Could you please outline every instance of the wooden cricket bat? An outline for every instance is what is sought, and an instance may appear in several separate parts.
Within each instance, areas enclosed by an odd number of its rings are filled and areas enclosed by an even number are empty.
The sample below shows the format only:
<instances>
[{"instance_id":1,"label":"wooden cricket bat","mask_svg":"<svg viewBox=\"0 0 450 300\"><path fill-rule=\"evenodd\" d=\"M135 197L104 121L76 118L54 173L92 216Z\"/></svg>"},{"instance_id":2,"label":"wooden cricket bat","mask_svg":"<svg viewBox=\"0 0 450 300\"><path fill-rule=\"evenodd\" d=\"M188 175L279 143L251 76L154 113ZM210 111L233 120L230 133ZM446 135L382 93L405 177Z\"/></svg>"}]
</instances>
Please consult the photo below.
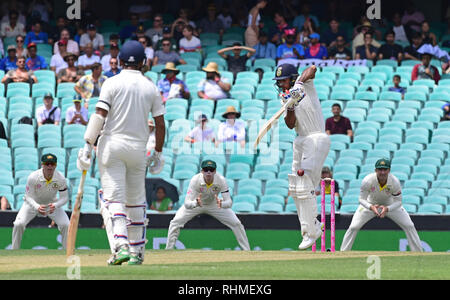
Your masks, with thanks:
<instances>
[{"instance_id":1,"label":"wooden cricket bat","mask_svg":"<svg viewBox=\"0 0 450 300\"><path fill-rule=\"evenodd\" d=\"M87 171L85 169L82 173L81 179L79 185L75 203L72 212L69 225L67 241L66 250L66 254L69 258L69 256L74 255L76 240L77 231L79 223L80 214L80 210L82 202L84 188L84 184L86 176Z\"/></svg>"}]
</instances>

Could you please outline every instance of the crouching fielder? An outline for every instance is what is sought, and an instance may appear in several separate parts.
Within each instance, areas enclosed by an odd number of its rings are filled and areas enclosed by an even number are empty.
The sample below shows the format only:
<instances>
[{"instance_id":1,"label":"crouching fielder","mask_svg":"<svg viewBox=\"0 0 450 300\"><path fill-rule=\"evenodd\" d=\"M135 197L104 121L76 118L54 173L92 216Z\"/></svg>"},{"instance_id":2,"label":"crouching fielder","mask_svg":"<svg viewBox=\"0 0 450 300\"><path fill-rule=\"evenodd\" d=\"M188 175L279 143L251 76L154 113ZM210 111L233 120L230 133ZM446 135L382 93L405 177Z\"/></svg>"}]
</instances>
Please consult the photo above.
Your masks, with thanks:
<instances>
[{"instance_id":1,"label":"crouching fielder","mask_svg":"<svg viewBox=\"0 0 450 300\"><path fill-rule=\"evenodd\" d=\"M209 214L217 219L233 231L242 250L250 250L249 244L244 227L231 208L232 202L226 181L224 177L216 172L216 162L209 160L204 160L201 165L202 171L191 179L185 201L183 206L179 209L174 217L171 221L169 227L166 249L173 249L179 235L181 229L186 223L199 214ZM218 193L222 194L223 200L218 198Z\"/></svg>"},{"instance_id":2,"label":"crouching fielder","mask_svg":"<svg viewBox=\"0 0 450 300\"><path fill-rule=\"evenodd\" d=\"M25 228L29 222L37 216L42 217L48 217L54 221L57 225L62 237L62 246L65 250L69 223L69 219L62 206L66 204L68 200L68 193L66 180L63 174L56 170L57 158L54 154L44 154L41 159L42 168L31 173L27 179L26 192L24 198L24 202L15 219L12 236L12 249L19 249ZM59 191L59 200L56 198Z\"/></svg>"},{"instance_id":3,"label":"crouching fielder","mask_svg":"<svg viewBox=\"0 0 450 300\"><path fill-rule=\"evenodd\" d=\"M402 206L401 186L399 181L395 176L390 173L390 161L387 159L379 159L375 165L375 172L366 176L361 183L361 190L359 200L360 204L353 217L350 225L344 237L340 251L346 251L351 250L354 241L359 230L370 220L375 217L383 218L388 217L401 227L406 235L411 251L422 252L421 242L413 223L410 217L406 211Z\"/></svg>"}]
</instances>

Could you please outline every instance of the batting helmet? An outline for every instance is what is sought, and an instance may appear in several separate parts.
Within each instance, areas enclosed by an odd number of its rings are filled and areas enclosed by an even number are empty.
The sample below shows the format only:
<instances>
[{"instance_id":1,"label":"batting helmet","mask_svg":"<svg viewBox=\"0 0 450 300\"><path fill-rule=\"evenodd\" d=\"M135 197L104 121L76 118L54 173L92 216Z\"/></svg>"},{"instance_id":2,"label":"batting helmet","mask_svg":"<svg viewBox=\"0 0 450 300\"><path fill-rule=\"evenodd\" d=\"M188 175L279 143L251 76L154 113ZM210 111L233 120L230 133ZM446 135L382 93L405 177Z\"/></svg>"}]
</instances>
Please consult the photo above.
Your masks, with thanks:
<instances>
[{"instance_id":1,"label":"batting helmet","mask_svg":"<svg viewBox=\"0 0 450 300\"><path fill-rule=\"evenodd\" d=\"M123 60L126 65L136 65L145 60L146 56L145 54L145 50L141 43L137 42L139 41L132 40L124 43L121 50L120 49L119 58L121 60Z\"/></svg>"},{"instance_id":2,"label":"batting helmet","mask_svg":"<svg viewBox=\"0 0 450 300\"><path fill-rule=\"evenodd\" d=\"M274 80L281 80L285 79L290 78L290 86L292 87L295 83L296 80L299 75L296 67L291 64L282 64L276 68ZM277 87L281 88L281 85ZM278 86L278 81L277 84Z\"/></svg>"}]
</instances>

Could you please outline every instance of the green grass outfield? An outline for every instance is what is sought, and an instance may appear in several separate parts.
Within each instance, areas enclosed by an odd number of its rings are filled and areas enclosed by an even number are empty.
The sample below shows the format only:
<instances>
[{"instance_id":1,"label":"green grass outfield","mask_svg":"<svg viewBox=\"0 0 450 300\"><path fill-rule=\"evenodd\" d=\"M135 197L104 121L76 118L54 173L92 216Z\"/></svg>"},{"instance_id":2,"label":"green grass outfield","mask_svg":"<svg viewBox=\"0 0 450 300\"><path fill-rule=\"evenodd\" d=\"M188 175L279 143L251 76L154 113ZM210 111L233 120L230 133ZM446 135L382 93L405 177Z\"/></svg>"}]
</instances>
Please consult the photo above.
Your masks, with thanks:
<instances>
[{"instance_id":1,"label":"green grass outfield","mask_svg":"<svg viewBox=\"0 0 450 300\"><path fill-rule=\"evenodd\" d=\"M274 280L321 279L369 279L367 273L376 276L377 271L380 279L450 279L450 253L435 252L431 253L391 252L363 252L357 251L329 253L318 253L294 251L223 251L215 250L210 251L196 250L147 250L144 264L140 266L107 266L106 261L109 256L108 250L77 250L76 254L80 263L79 273L81 278L86 280L105 279L122 280L126 279L185 280ZM0 280L17 279L31 280L36 279L68 279L67 274L77 274L74 261L68 261L63 250L0 250ZM367 260L375 255L379 260Z\"/></svg>"}]
</instances>

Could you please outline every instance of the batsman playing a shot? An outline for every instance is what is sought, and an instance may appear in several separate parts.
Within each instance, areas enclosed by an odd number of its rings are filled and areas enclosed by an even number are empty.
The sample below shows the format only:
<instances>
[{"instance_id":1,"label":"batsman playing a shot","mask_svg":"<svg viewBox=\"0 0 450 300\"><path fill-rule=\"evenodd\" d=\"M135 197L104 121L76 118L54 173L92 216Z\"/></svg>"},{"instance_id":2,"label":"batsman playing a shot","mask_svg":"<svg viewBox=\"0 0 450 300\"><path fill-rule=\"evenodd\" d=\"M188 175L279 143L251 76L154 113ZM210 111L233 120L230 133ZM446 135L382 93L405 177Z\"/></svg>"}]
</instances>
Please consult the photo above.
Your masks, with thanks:
<instances>
[{"instance_id":1,"label":"batsman playing a shot","mask_svg":"<svg viewBox=\"0 0 450 300\"><path fill-rule=\"evenodd\" d=\"M292 174L288 174L289 182L289 191L295 202L301 227L302 241L298 248L303 250L311 247L322 232L321 224L317 219L317 205L315 191L320 182L322 168L330 148L330 140L325 131L325 124L320 103L313 82L317 66L310 66L299 76L297 68L290 64L283 64L277 67L274 79L279 90L282 105L292 99L296 100L286 109L284 120L287 127L296 131L298 135L293 142L293 151Z\"/></svg>"},{"instance_id":2,"label":"batsman playing a shot","mask_svg":"<svg viewBox=\"0 0 450 300\"><path fill-rule=\"evenodd\" d=\"M56 170L57 157L51 153L42 155L41 160L42 167L36 171L32 172L28 177L26 187L26 192L24 198L24 202L15 219L12 236L12 249L20 249L21 241L25 228L30 221L36 217L48 217L54 221L57 225L62 237L62 246L65 250L69 223L69 218L62 207L68 202L68 192L66 183L66 179L63 174ZM59 191L59 200L56 198Z\"/></svg>"},{"instance_id":3,"label":"batsman playing a shot","mask_svg":"<svg viewBox=\"0 0 450 300\"><path fill-rule=\"evenodd\" d=\"M216 162L209 160L204 160L201 165L201 172L193 177L190 182L184 204L178 211L170 223L168 233L166 249L173 249L178 238L181 228L194 217L200 214L207 214L213 216L233 231L242 250L250 250L249 244L244 227L231 208L232 202L227 183L224 177L216 172ZM220 192L223 199L217 198Z\"/></svg>"},{"instance_id":4,"label":"batsman playing a shot","mask_svg":"<svg viewBox=\"0 0 450 300\"><path fill-rule=\"evenodd\" d=\"M401 183L394 175L390 173L390 160L383 158L377 161L375 165L375 172L368 175L362 180L359 200L360 204L353 216L351 224L345 234L340 251L350 251L358 232L368 221L375 217L383 218L388 217L401 227L406 235L411 251L422 252L421 242L414 225L409 215L402 206Z\"/></svg>"},{"instance_id":5,"label":"batsman playing a shot","mask_svg":"<svg viewBox=\"0 0 450 300\"><path fill-rule=\"evenodd\" d=\"M165 136L164 109L158 88L140 72L145 60L145 52L143 47L138 41L128 41L122 47L119 59L123 67L121 73L104 81L96 108L96 112L90 119L84 137L86 143L84 148L79 151L77 165L80 170L89 170L91 163L92 148L102 129L97 148L97 158L105 203L103 217L110 217L111 221L115 252L107 263L111 265L119 265L128 261L128 264L143 264L146 239L146 222L145 174L147 165L152 175L161 172L164 162L162 151ZM148 117L151 112L155 122L155 149L150 156L146 157L146 146L149 135Z\"/></svg>"}]
</instances>

